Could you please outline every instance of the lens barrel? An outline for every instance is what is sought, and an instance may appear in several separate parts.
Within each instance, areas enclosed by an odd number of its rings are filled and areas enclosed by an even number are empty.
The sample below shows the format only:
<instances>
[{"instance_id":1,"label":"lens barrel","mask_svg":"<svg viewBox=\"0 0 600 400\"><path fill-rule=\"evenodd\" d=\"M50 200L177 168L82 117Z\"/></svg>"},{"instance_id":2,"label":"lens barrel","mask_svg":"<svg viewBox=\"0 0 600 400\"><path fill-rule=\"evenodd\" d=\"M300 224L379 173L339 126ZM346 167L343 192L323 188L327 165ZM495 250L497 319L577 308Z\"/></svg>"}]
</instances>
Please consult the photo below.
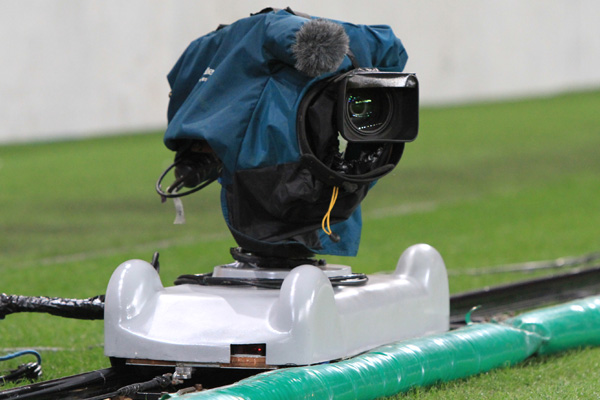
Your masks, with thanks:
<instances>
[{"instance_id":1,"label":"lens barrel","mask_svg":"<svg viewBox=\"0 0 600 400\"><path fill-rule=\"evenodd\" d=\"M349 73L345 74L339 82L338 103L338 128L343 137L350 142L409 142L415 140L418 132L418 80L414 74L375 71L371 70L354 70Z\"/></svg>"},{"instance_id":2,"label":"lens barrel","mask_svg":"<svg viewBox=\"0 0 600 400\"><path fill-rule=\"evenodd\" d=\"M366 135L375 135L386 128L390 121L393 108L393 100L392 96L384 91L375 89L352 89L348 91L346 100L347 106L347 113L348 123L355 129Z\"/></svg>"}]
</instances>

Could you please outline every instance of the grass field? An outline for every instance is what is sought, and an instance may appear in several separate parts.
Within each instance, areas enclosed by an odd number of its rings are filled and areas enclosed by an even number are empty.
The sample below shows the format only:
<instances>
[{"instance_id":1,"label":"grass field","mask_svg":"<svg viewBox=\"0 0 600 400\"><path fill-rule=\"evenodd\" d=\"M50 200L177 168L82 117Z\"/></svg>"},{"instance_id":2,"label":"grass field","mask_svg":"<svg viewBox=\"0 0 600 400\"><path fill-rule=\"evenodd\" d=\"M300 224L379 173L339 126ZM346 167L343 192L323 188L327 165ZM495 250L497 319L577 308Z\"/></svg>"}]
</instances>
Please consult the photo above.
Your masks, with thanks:
<instances>
[{"instance_id":1,"label":"grass field","mask_svg":"<svg viewBox=\"0 0 600 400\"><path fill-rule=\"evenodd\" d=\"M451 273L451 293L530 277L524 274L460 275L465 269L583 254L600 250L600 92L588 92L541 99L422 110L420 137L408 146L398 168L375 187L364 203L364 228L360 252L357 258L328 257L328 262L351 264L354 271L368 273L392 269L404 248L423 241L439 249ZM80 298L103 294L112 272L122 261L133 258L151 259L153 251L160 251L162 283L169 286L179 274L207 272L215 265L230 262L229 249L234 245L221 216L216 184L184 200L188 224L173 226L174 212L172 204L162 204L153 189L156 178L172 159L158 132L87 140L0 147L0 293L58 296ZM586 349L555 356L533 359L516 367L494 371L464 380L416 390L397 398L436 399L484 399L600 398L600 349ZM108 366L103 350L103 321L76 321L43 315L17 314L0 321L0 356L16 348L40 348L44 361L45 380ZM0 369L13 366L7 361Z\"/></svg>"}]
</instances>

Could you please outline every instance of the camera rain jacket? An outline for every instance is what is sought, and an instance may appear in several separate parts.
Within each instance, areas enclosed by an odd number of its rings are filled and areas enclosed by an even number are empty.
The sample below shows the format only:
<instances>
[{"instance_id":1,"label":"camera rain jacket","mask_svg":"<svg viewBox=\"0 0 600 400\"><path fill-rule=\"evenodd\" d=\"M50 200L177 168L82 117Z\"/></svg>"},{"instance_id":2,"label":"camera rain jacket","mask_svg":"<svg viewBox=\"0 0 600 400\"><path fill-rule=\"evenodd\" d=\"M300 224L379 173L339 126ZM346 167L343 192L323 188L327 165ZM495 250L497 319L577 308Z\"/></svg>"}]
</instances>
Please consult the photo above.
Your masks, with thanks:
<instances>
[{"instance_id":1,"label":"camera rain jacket","mask_svg":"<svg viewBox=\"0 0 600 400\"><path fill-rule=\"evenodd\" d=\"M377 68L383 71L401 72L408 58L403 45L388 26L367 26L335 21L342 26L349 39L349 46L355 63L346 55L336 69L316 76L309 76L295 68L297 60L292 49L300 29L309 21L315 19L296 15L290 9L261 12L218 29L191 42L168 75L171 93L168 109L168 126L164 138L165 145L175 152L190 141L205 140L222 162L224 166L219 181L222 186L221 202L224 217L236 241L245 250L275 257L303 257L318 254L353 256L357 253L362 225L360 209L360 202L372 184L366 185L360 196L342 191L331 213L332 228L342 239L338 242L332 241L321 228L321 222L329 207L333 188L320 180L302 164L297 129L297 115L300 102L307 90L320 81L351 70L357 64L362 68Z\"/></svg>"}]
</instances>

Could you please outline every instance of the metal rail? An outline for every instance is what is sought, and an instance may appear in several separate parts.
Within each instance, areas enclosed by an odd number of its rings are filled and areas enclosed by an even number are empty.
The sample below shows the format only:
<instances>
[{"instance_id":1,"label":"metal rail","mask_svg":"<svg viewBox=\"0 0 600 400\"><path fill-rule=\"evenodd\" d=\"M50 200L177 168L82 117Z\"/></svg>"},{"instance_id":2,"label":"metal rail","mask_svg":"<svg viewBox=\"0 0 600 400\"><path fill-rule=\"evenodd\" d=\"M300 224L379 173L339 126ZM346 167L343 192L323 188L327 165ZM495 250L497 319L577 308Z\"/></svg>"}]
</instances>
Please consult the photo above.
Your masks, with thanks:
<instances>
[{"instance_id":1,"label":"metal rail","mask_svg":"<svg viewBox=\"0 0 600 400\"><path fill-rule=\"evenodd\" d=\"M450 301L450 322L452 329L466 324L465 315L471 311L470 320L474 322L481 322L504 314L508 314L585 297L600 293L600 266L575 270L571 272L512 283L462 293L451 296Z\"/></svg>"}]
</instances>

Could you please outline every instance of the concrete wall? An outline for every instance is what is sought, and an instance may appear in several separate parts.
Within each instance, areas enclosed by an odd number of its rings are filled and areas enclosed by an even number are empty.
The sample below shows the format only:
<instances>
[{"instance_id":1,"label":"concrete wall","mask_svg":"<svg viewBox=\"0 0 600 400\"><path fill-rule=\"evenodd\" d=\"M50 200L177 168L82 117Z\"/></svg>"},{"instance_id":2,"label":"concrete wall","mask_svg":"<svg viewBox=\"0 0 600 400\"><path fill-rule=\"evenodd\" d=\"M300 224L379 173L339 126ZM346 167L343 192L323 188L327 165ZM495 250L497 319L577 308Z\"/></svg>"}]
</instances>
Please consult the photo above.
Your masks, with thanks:
<instances>
[{"instance_id":1,"label":"concrete wall","mask_svg":"<svg viewBox=\"0 0 600 400\"><path fill-rule=\"evenodd\" d=\"M389 24L403 41L409 53L408 71L417 72L421 83L421 97L424 104L442 104L544 94L600 87L600 0L372 0L368 1L328 0L251 1L231 0L1 0L0 8L0 142L15 142L113 133L165 127L168 88L167 73L190 41L214 29L220 23L229 23L268 6L283 7L288 6L315 15L365 24Z\"/></svg>"}]
</instances>

